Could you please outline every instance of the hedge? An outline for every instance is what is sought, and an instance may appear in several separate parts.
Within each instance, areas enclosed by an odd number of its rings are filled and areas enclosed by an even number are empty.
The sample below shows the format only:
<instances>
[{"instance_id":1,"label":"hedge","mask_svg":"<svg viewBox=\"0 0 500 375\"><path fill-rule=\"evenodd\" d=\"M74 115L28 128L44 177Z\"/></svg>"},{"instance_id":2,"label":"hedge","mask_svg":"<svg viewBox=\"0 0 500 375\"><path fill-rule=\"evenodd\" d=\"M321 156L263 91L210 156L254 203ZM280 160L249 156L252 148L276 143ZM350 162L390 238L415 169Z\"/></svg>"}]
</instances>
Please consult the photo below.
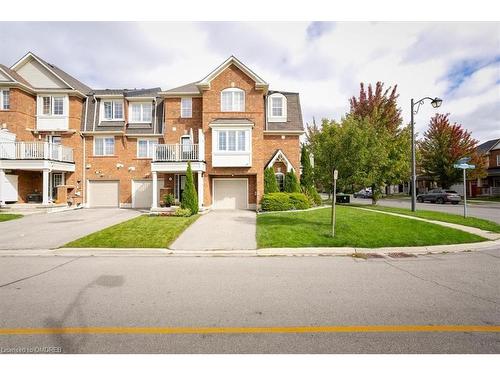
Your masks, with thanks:
<instances>
[{"instance_id":1,"label":"hedge","mask_svg":"<svg viewBox=\"0 0 500 375\"><path fill-rule=\"evenodd\" d=\"M261 207L263 211L285 211L290 210L305 209L310 208L309 200L305 194L301 193L286 193L280 192L278 193L274 193L264 194L264 195L261 201Z\"/></svg>"}]
</instances>

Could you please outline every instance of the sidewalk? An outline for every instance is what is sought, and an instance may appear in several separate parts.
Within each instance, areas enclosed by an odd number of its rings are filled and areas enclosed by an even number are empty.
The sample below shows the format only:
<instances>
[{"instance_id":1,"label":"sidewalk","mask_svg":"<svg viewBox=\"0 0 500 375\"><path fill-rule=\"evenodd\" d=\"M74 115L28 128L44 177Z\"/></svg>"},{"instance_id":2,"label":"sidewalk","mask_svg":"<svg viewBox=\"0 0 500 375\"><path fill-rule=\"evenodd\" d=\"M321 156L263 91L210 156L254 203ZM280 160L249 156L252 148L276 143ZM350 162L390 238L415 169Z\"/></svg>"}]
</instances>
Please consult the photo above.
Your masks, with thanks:
<instances>
[{"instance_id":1,"label":"sidewalk","mask_svg":"<svg viewBox=\"0 0 500 375\"><path fill-rule=\"evenodd\" d=\"M497 240L466 244L425 246L413 247L392 247L372 248L338 247L296 248L267 248L252 250L179 250L148 248L71 248L28 250L0 250L0 257L15 256L55 256L88 257L92 256L113 257L117 256L132 257L168 256L185 257L244 257L249 256L253 257L266 256L349 256L356 253L376 253L382 255L387 255L394 252L413 254L449 253L471 251L478 251L496 248L500 248L500 239Z\"/></svg>"}]
</instances>

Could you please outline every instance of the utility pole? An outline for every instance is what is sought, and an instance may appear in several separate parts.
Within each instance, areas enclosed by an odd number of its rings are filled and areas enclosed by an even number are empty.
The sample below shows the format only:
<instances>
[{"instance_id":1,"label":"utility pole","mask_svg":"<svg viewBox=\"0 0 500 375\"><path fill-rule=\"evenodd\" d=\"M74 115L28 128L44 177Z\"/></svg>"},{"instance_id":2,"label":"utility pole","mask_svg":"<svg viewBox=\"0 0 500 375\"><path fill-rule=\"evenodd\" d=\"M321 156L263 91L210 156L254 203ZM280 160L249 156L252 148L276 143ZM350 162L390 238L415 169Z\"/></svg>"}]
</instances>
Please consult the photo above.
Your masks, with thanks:
<instances>
[{"instance_id":1,"label":"utility pole","mask_svg":"<svg viewBox=\"0 0 500 375\"><path fill-rule=\"evenodd\" d=\"M336 183L338 176L338 171L335 169L333 172L333 190L332 209L331 223L332 225L332 237L336 236L335 235L335 231L336 213Z\"/></svg>"}]
</instances>

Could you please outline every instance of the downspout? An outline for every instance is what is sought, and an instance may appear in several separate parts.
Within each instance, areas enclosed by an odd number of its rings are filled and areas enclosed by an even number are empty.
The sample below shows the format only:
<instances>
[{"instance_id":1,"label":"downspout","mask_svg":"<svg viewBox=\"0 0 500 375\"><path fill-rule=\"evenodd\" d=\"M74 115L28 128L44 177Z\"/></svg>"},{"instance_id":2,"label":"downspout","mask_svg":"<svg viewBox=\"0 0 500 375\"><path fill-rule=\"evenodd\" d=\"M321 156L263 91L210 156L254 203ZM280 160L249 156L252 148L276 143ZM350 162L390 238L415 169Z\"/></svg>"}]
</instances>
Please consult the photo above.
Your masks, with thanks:
<instances>
[{"instance_id":1,"label":"downspout","mask_svg":"<svg viewBox=\"0 0 500 375\"><path fill-rule=\"evenodd\" d=\"M83 151L82 170L82 185L81 189L82 193L82 206L85 207L86 205L86 147L85 136L80 131L80 135L82 138ZM87 95L85 106L84 127L84 131L86 130L87 124L88 102L89 98Z\"/></svg>"},{"instance_id":2,"label":"downspout","mask_svg":"<svg viewBox=\"0 0 500 375\"><path fill-rule=\"evenodd\" d=\"M95 131L95 127L97 112L98 102L97 104L97 99L95 98L95 94L91 95L93 96L93 100L95 104L94 107L94 113L93 126L92 131Z\"/></svg>"},{"instance_id":3,"label":"downspout","mask_svg":"<svg viewBox=\"0 0 500 375\"><path fill-rule=\"evenodd\" d=\"M154 106L154 117L153 132L154 134L158 134L157 133L157 100L155 96L153 100Z\"/></svg>"}]
</instances>

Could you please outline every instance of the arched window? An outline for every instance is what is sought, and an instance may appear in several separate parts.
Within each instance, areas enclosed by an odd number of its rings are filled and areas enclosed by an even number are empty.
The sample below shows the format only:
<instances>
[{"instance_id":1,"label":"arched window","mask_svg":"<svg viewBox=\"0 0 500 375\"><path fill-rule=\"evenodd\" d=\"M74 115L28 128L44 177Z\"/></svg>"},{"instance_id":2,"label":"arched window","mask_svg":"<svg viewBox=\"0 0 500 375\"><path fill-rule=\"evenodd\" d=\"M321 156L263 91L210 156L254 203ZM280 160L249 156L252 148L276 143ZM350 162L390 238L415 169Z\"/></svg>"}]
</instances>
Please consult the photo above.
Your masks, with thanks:
<instances>
[{"instance_id":1,"label":"arched window","mask_svg":"<svg viewBox=\"0 0 500 375\"><path fill-rule=\"evenodd\" d=\"M268 122L287 122L287 100L285 96L280 93L274 93L268 96Z\"/></svg>"},{"instance_id":2,"label":"arched window","mask_svg":"<svg viewBox=\"0 0 500 375\"><path fill-rule=\"evenodd\" d=\"M245 112L245 93L242 89L236 88L228 88L221 91L221 112Z\"/></svg>"},{"instance_id":3,"label":"arched window","mask_svg":"<svg viewBox=\"0 0 500 375\"><path fill-rule=\"evenodd\" d=\"M284 174L280 172L276 172L275 175L276 180L279 190L279 191L283 192L284 190L284 183L285 177L284 179Z\"/></svg>"}]
</instances>

